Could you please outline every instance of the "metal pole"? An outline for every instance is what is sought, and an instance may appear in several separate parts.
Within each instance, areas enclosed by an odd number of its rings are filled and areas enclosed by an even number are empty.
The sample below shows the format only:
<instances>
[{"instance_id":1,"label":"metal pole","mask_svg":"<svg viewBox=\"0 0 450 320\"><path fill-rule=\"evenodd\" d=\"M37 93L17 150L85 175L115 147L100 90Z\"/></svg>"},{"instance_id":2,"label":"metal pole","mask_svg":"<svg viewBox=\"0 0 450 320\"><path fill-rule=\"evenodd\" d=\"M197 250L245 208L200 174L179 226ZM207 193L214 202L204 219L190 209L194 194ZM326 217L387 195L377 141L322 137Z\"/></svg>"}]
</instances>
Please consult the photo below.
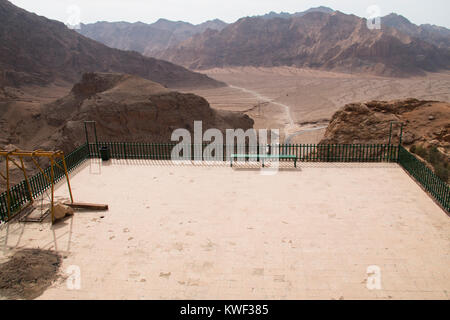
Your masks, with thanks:
<instances>
[{"instance_id":1,"label":"metal pole","mask_svg":"<svg viewBox=\"0 0 450 320\"><path fill-rule=\"evenodd\" d=\"M65 160L64 153L62 155L62 160L64 169L67 182L70 196L71 202L72 203L74 202L70 183L69 177Z\"/></svg>"},{"instance_id":2,"label":"metal pole","mask_svg":"<svg viewBox=\"0 0 450 320\"><path fill-rule=\"evenodd\" d=\"M53 224L55 219L54 218L54 166L54 160L53 156L50 157L51 161L51 214L52 224Z\"/></svg>"},{"instance_id":3,"label":"metal pole","mask_svg":"<svg viewBox=\"0 0 450 320\"><path fill-rule=\"evenodd\" d=\"M11 197L10 193L9 174L9 154L7 154L6 157L6 172L7 190L7 207L8 221L10 220L11 214Z\"/></svg>"},{"instance_id":4,"label":"metal pole","mask_svg":"<svg viewBox=\"0 0 450 320\"><path fill-rule=\"evenodd\" d=\"M402 144L403 129L403 123L401 123L401 128L400 135L399 146L403 145Z\"/></svg>"},{"instance_id":5,"label":"metal pole","mask_svg":"<svg viewBox=\"0 0 450 320\"><path fill-rule=\"evenodd\" d=\"M99 154L99 148L97 132L96 127L96 121L84 121L85 129L86 141L88 146L89 154L90 152L89 142L88 135L87 124L92 123L94 127L95 142L97 151L97 154Z\"/></svg>"},{"instance_id":6,"label":"metal pole","mask_svg":"<svg viewBox=\"0 0 450 320\"><path fill-rule=\"evenodd\" d=\"M92 121L94 127L94 131L96 143L98 146L98 140L96 126L96 122L94 121Z\"/></svg>"},{"instance_id":7,"label":"metal pole","mask_svg":"<svg viewBox=\"0 0 450 320\"><path fill-rule=\"evenodd\" d=\"M403 130L404 123L400 121L391 121L390 124L390 128L389 141L389 145L391 144L391 140L393 128L393 124L396 123L397 123L401 125L400 138L399 144L403 143L402 142Z\"/></svg>"},{"instance_id":8,"label":"metal pole","mask_svg":"<svg viewBox=\"0 0 450 320\"><path fill-rule=\"evenodd\" d=\"M96 127L96 123L97 122L93 121L94 129L95 138L97 151L97 155L100 155L98 140Z\"/></svg>"},{"instance_id":9,"label":"metal pole","mask_svg":"<svg viewBox=\"0 0 450 320\"><path fill-rule=\"evenodd\" d=\"M390 128L389 139L388 145L391 145L391 141L392 131L393 122L391 120L390 124Z\"/></svg>"},{"instance_id":10,"label":"metal pole","mask_svg":"<svg viewBox=\"0 0 450 320\"><path fill-rule=\"evenodd\" d=\"M50 184L51 183L50 179L44 171L36 160L36 159L33 158L33 154L31 157L31 158L34 163L38 169L39 169L42 174L47 180Z\"/></svg>"},{"instance_id":11,"label":"metal pole","mask_svg":"<svg viewBox=\"0 0 450 320\"><path fill-rule=\"evenodd\" d=\"M20 159L23 172L27 186L29 192L30 202L33 203L33 197L31 188L25 168L22 155L18 158Z\"/></svg>"},{"instance_id":12,"label":"metal pole","mask_svg":"<svg viewBox=\"0 0 450 320\"><path fill-rule=\"evenodd\" d=\"M85 120L84 124L85 130L86 142L89 147L89 141L87 127L87 123Z\"/></svg>"}]
</instances>

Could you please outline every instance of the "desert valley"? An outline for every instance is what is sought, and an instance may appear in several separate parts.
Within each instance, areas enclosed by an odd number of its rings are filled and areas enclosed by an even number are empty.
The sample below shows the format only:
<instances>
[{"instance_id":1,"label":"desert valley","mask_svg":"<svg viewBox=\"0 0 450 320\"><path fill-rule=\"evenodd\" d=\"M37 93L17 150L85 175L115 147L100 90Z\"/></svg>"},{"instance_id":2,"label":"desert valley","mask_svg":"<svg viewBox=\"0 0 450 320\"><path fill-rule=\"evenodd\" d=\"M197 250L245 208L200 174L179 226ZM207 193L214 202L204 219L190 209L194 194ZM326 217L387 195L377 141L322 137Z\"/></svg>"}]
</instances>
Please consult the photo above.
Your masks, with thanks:
<instances>
[{"instance_id":1,"label":"desert valley","mask_svg":"<svg viewBox=\"0 0 450 320\"><path fill-rule=\"evenodd\" d=\"M73 265L81 255L89 272L103 263L112 263L115 269L100 280L115 281L118 274L127 273L142 286L154 284L153 291L136 293L130 283L118 285L108 284L108 290L100 292L93 277L88 279L90 292L65 292L61 283L50 287L53 279L32 290L8 287L14 267L0 278L0 296L15 299L54 298L62 293L63 298L154 298L158 299L253 298L261 299L346 298L430 298L449 299L450 277L448 271L450 148L450 29L429 24L417 25L395 12L380 18L380 28L369 29L367 19L322 6L297 13L275 13L241 18L231 24L215 19L199 24L161 19L154 23L106 22L86 23L74 30L62 23L24 10L5 0L0 0L0 150L63 150L66 155L86 144L85 121L96 121L96 133L102 142L170 144L173 130L183 128L194 134L194 121L203 121L203 129L279 129L281 145L324 145L394 145L414 154L444 190L442 198L431 197L409 176L389 162L374 169L363 166L347 181L350 171L333 171L330 166L318 163L318 181L312 168L306 167L295 173L282 162L283 171L271 182L277 189L274 193L283 209L279 232L254 234L255 230L267 230L273 221L278 222L276 202L269 202L270 196L259 177L252 175L255 168L234 169L231 176L219 170L228 170L228 158L216 167L201 168L174 167L166 163L139 163L145 159L162 160L139 154L135 163L119 160L111 166L96 162L88 144L87 164L81 164L74 178L75 192L95 203L95 190L118 189L104 194L114 214L106 226L99 226L102 217L82 218L74 230L79 236L76 255L62 249ZM357 287L361 280L352 259L362 256L361 267L380 254L387 273L392 271L402 279L400 284L387 275L389 290L378 296ZM204 193L206 206L213 207L223 199L209 188L209 179L223 177L222 192L235 202L235 208L226 202L218 209L222 214L209 218L206 209L195 209ZM152 251L153 269L146 271L134 262L129 265L115 264L128 242L134 246L137 261L144 261ZM156 245L143 236L147 232L139 220L125 224L126 203L117 201L122 195L134 203L128 207L150 226ZM37 247L52 250L56 242L43 237L40 228L32 228L25 233ZM7 179L0 179L0 193L23 180L23 171L11 165ZM22 246L19 225L3 236L2 257L8 257L11 238ZM138 167L153 168L148 177L159 184L146 189L158 199L147 201L142 187L146 182ZM388 233L370 254L362 250L371 245L369 238L385 232L385 227L397 230L400 234ZM401 287L410 272L429 281L406 290ZM308 196L302 203L308 212L319 211L318 215L298 216L300 205L295 202L298 189ZM331 266L340 259L329 249L334 241L343 246L336 251L349 256L335 269ZM156 220L169 236L159 235L150 218L142 213L154 209ZM172 199L160 190L171 190L185 184L193 186L177 193L182 198ZM230 263L236 257L244 261L251 258L269 266L247 266ZM24 158L24 166L30 176L40 173L31 159ZM117 252L109 243L104 252L91 244L119 240ZM427 271L418 257L421 253L436 263ZM351 285L340 281L337 272L346 272L346 262L353 267L346 276ZM338 282L334 287L315 276L315 271ZM381 215L383 202L395 209L392 216ZM87 257L91 248L99 256L94 265L89 265ZM99 229L95 235L85 235L80 224ZM394 259L397 253L409 267L403 270ZM345 231L354 223L361 228L350 236ZM321 268L310 262L319 256L324 251ZM213 224L195 229L194 223L209 220ZM335 195L321 195L320 182ZM303 256L301 263L288 254L289 250ZM378 215L374 229L368 229L372 215ZM194 233L204 237L190 242L176 237L194 238ZM234 229L222 230L218 225L230 222ZM261 217L251 211L252 202L257 204ZM426 243L419 242L411 231L418 231ZM188 266L189 272L175 270L180 263ZM68 195L57 188L57 198L66 199ZM413 242L413 247L402 248L402 240ZM324 232L321 238L313 240L313 231ZM198 257L189 263L183 252ZM352 200L346 191L363 195ZM305 182L291 174L305 173ZM386 257L383 250L392 243L393 247ZM394 192L390 195L382 189L384 184ZM133 237L119 230L133 229ZM95 168L99 181L89 176ZM358 248L348 249L351 244L360 241ZM262 199L250 192L253 188L261 194ZM334 199L337 210L325 200ZM405 203L394 204L406 194ZM374 198L366 205L363 201L374 194ZM233 284L235 280L241 282L243 290ZM6 164L1 157L0 166L2 171ZM355 185L358 181L364 184L360 190ZM236 196L236 192L246 194L246 198ZM295 276L300 272L306 283ZM363 212L359 221L357 207ZM311 223L311 230L304 226L305 222ZM303 233L295 242L296 232Z\"/></svg>"},{"instance_id":2,"label":"desert valley","mask_svg":"<svg viewBox=\"0 0 450 320\"><path fill-rule=\"evenodd\" d=\"M123 72L140 76L185 93L194 93L205 98L214 109L245 113L253 119L255 128L279 128L286 137L294 135L289 141L317 143L321 138L320 131L298 137L303 128L325 128L335 112L348 103L376 100L386 101L413 98L421 100L449 101L450 74L448 69L449 63L450 32L444 28L439 29L428 25L416 26L401 16L393 14L382 18L382 30L368 30L363 19L347 15L322 7L290 15L269 14L265 16L243 18L229 25L219 20L209 21L199 26L160 19L156 24L99 23L81 26L80 33L118 49L139 51L145 55L175 62L193 69L195 73L160 60L141 57L136 53L111 49L78 35L61 24L28 14L3 0L2 7L4 35L9 34L14 38L3 38L2 81L2 105L1 120L3 128L0 139L3 145L21 145L31 149L34 142L28 143L27 126L21 127L20 117L36 119L44 106L67 95L84 72ZM212 52L211 40L222 38L222 44L235 34L243 38L227 45L239 57L251 58L251 60L223 60L223 53ZM27 28L48 29L45 38L30 36ZM47 45L60 61L56 63L44 54ZM294 41L283 39L300 27L307 29L293 36ZM206 62L193 63L187 60L193 54ZM287 47L297 42L303 53ZM402 47L403 58L393 52L397 46ZM198 52L194 54L186 50L195 43ZM20 29L15 28L17 16L22 17ZM265 28L272 28L269 34L259 34ZM22 47L11 46L12 41L18 44L22 40ZM316 44L307 52L308 42ZM267 42L284 51L268 47ZM48 139L48 134L42 133L42 139ZM270 55L283 54L285 58ZM241 49L251 54L239 53ZM255 40L246 43L245 38ZM177 56L177 48L183 48ZM260 60L263 55L267 56L266 60Z\"/></svg>"}]
</instances>

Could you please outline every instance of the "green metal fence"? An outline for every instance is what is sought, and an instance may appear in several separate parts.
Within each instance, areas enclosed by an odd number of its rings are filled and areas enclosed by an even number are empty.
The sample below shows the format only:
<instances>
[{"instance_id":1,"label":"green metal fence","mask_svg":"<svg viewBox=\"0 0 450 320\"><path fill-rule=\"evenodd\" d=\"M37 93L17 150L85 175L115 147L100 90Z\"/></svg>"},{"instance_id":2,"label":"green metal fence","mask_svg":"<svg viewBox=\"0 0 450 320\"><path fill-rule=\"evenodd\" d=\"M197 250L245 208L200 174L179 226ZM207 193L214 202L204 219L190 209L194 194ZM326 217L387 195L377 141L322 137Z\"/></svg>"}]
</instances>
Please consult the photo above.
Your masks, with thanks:
<instances>
[{"instance_id":1,"label":"green metal fence","mask_svg":"<svg viewBox=\"0 0 450 320\"><path fill-rule=\"evenodd\" d=\"M25 180L24 180L19 183L10 189L11 200L11 204L10 208L12 213L16 212L26 203L30 201L30 197ZM89 157L89 152L87 144L84 144L69 154L65 157L67 168L69 172L76 168L80 164ZM44 177L44 175L40 172L29 178L29 181L33 197L35 197L46 191L52 184ZM7 198L7 193L6 191L0 194L0 220L4 222L7 218L7 207L8 203ZM54 166L54 181L55 183L61 180L64 176L64 171L57 166ZM45 173L49 178L51 175L49 167L44 170ZM62 161L59 160L55 162L62 167Z\"/></svg>"},{"instance_id":2,"label":"green metal fence","mask_svg":"<svg viewBox=\"0 0 450 320\"><path fill-rule=\"evenodd\" d=\"M183 150L176 150L181 157L185 151L192 161L229 161L232 153L245 153L258 154L265 153L289 155L296 155L297 161L306 162L399 162L448 212L450 208L450 195L449 186L438 178L433 172L404 148L400 146L376 144L365 145L359 144L338 144L332 145L302 144L245 146L245 148L235 145L221 145L212 152L205 152L212 146L208 144L189 144L184 146ZM171 160L174 148L179 148L180 144L170 143L145 143L100 142L84 144L66 156L67 169L71 171L88 158L100 158L100 148L108 146L112 159L138 159ZM11 212L15 212L30 200L25 181L23 181L11 188ZM40 195L48 189L51 185L42 174L38 173L29 179L33 197ZM6 221L7 216L7 195L4 191L0 196L0 220ZM55 165L55 183L63 178L64 172ZM43 171L50 177L50 167Z\"/></svg>"},{"instance_id":3,"label":"green metal fence","mask_svg":"<svg viewBox=\"0 0 450 320\"><path fill-rule=\"evenodd\" d=\"M351 144L321 145L313 144L263 145L253 146L221 145L213 152L204 152L212 146L208 144L188 144L178 153L180 157L185 156L184 152L188 152L187 159L195 161L229 161L231 154L244 153L258 154L265 153L291 155L295 155L299 161L308 162L398 162L398 146L377 144L363 145ZM111 142L89 143L89 148L90 156L94 158L100 157L100 149L103 147L109 147L111 158L118 159L141 159L168 160L172 159L172 151L179 145L174 143L133 143Z\"/></svg>"},{"instance_id":4,"label":"green metal fence","mask_svg":"<svg viewBox=\"0 0 450 320\"><path fill-rule=\"evenodd\" d=\"M412 154L401 145L399 148L399 164L416 179L431 196L448 212L450 212L450 188L448 184L440 179L436 174L421 161L419 160Z\"/></svg>"}]
</instances>

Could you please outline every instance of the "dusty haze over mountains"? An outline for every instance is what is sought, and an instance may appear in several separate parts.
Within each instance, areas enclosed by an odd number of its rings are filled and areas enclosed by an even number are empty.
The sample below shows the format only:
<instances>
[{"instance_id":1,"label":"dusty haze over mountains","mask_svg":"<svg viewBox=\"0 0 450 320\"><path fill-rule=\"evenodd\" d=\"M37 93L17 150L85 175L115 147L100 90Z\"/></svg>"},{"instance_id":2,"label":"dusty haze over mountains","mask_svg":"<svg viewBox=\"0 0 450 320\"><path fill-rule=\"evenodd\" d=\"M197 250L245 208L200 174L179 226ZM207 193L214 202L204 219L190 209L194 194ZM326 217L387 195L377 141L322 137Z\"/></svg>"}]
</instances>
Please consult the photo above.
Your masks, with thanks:
<instances>
[{"instance_id":1,"label":"dusty haze over mountains","mask_svg":"<svg viewBox=\"0 0 450 320\"><path fill-rule=\"evenodd\" d=\"M194 25L184 22L175 22L163 19L161 19L152 24L147 24L139 22L135 23L119 22L99 22L92 24L81 24L81 28L77 31L85 36L114 48L136 51L148 56L152 56L159 52L184 41L196 34L202 33L208 29L217 30L221 30L227 26L226 23L218 19L206 22L199 25Z\"/></svg>"},{"instance_id":2,"label":"dusty haze over mountains","mask_svg":"<svg viewBox=\"0 0 450 320\"><path fill-rule=\"evenodd\" d=\"M367 28L367 21L353 15L347 15L326 7L320 7L292 14L274 12L261 16L243 18L232 24L227 25L218 21L214 24L209 22L196 26L185 23L161 20L153 24L99 23L81 26L81 33L108 45L122 49L132 49L147 55L156 57L186 66L191 69L207 69L217 67L248 66L290 66L316 68L344 72L361 72L387 76L401 76L416 75L450 69L450 30L432 25L417 26L402 16L395 14L391 14L381 19L381 30Z\"/></svg>"},{"instance_id":3,"label":"dusty haze over mountains","mask_svg":"<svg viewBox=\"0 0 450 320\"><path fill-rule=\"evenodd\" d=\"M121 140L131 142L147 141L168 142L174 129L183 128L193 132L193 122L198 119L202 119L206 127L214 127L224 130L228 128L243 128L247 129L253 127L253 122L247 115L211 109L208 102L203 98L193 94L185 94L172 91L154 82L134 76L110 73L88 73L83 75L82 80L74 85L69 94L53 102L44 105L40 113L34 116L35 121L28 123L27 126L34 126L36 130L28 131L31 135L27 137L21 136L24 140L19 144L39 145L49 148L57 147L69 152L77 145L83 142L83 128L79 124L86 120L93 120L97 122L97 129L100 136L109 141ZM19 127L15 131L27 132L27 128Z\"/></svg>"},{"instance_id":4,"label":"dusty haze over mountains","mask_svg":"<svg viewBox=\"0 0 450 320\"><path fill-rule=\"evenodd\" d=\"M428 36L414 37L415 32L405 33L391 27L385 27L380 30L370 30L367 26L366 20L337 12L331 13L311 12L300 17L267 19L261 18L244 18L220 31L209 30L161 53L156 56L193 69L207 69L215 67L248 66L270 67L275 66L289 66L313 68L343 72L361 72L386 76L401 76L416 75L450 69L450 37L428 30L428 32L436 36L432 40L435 44L427 41Z\"/></svg>"},{"instance_id":5,"label":"dusty haze over mountains","mask_svg":"<svg viewBox=\"0 0 450 320\"><path fill-rule=\"evenodd\" d=\"M96 23L86 24L81 24L77 31L81 34L85 36L114 48L136 51L148 56L153 56L164 50L177 45L195 35L203 33L208 29L220 31L225 28L228 24L218 19L211 20L197 25L181 21L172 21L165 19L160 19L156 22L151 24L147 24L140 22L133 23L125 22L112 22L100 21ZM332 9L324 7L319 7L302 12L292 14L271 12L260 17L264 19L283 18L288 18L302 16L310 12L320 12L333 13Z\"/></svg>"},{"instance_id":6,"label":"dusty haze over mountains","mask_svg":"<svg viewBox=\"0 0 450 320\"><path fill-rule=\"evenodd\" d=\"M73 98L73 84L79 82L84 72L104 75L114 73L116 78L136 76L157 82L163 86L176 88L185 93L194 93L206 99L213 109L220 111L225 110L236 117L211 117L210 126L224 124L235 126L242 122L243 114L252 117L255 128L280 128L284 138L291 137L297 142L302 143L301 131L305 128L326 126L336 111L347 103L411 98L450 101L450 34L448 29L431 25L416 25L400 15L391 14L382 18L380 30L369 30L365 19L342 13L326 7L320 7L292 14L271 12L264 15L243 18L229 25L217 19L198 25L161 19L152 24L119 22L101 22L85 25L77 32L69 29L61 23L33 14L14 6L6 0L0 0L0 14L2 21L0 28L0 123L4 129L0 141L4 145L24 145L27 136L33 137L23 122L38 120L45 114L47 119L58 119L58 133L49 140L54 142L46 147L59 145L56 140L65 141L64 133L78 121L89 118L80 114L79 104L87 105L86 101ZM145 123L158 129L161 134L148 134L148 139L166 139L170 128L189 125L185 120L172 123L168 119L194 111L192 101L198 101L202 106L205 101L194 97L183 109L181 101L187 101L183 95L170 94L177 108L173 108L161 122L150 120ZM148 86L138 85L143 92L132 90L131 85L140 82L127 80L118 94L108 96L120 101L140 99L142 110L153 107L143 102ZM99 90L91 98L102 108L96 109L89 103L89 109L101 121L102 112L110 114L103 101L114 105L115 101L109 100ZM114 109L123 121L132 117L131 104ZM35 144L41 144L54 133L52 128L47 138L43 133ZM121 131L111 130L110 135L122 135ZM145 139L145 134L140 133L133 138ZM143 56L139 53L156 56L160 59ZM318 142L322 137L316 136L311 142ZM182 67L177 64L202 72L195 72ZM98 76L100 86L105 76ZM107 46L87 37L106 43ZM111 49L110 45L124 50ZM112 122L119 126L123 122Z\"/></svg>"},{"instance_id":7,"label":"dusty haze over mountains","mask_svg":"<svg viewBox=\"0 0 450 320\"><path fill-rule=\"evenodd\" d=\"M106 72L120 72L134 74L172 87L183 86L220 86L221 84L207 77L168 62L146 57L134 52L130 52L113 49L85 37L68 28L62 23L47 19L28 12L13 5L9 1L0 0L0 85L16 86L29 84L44 85L60 80L72 83L79 80L83 73L95 71Z\"/></svg>"}]
</instances>

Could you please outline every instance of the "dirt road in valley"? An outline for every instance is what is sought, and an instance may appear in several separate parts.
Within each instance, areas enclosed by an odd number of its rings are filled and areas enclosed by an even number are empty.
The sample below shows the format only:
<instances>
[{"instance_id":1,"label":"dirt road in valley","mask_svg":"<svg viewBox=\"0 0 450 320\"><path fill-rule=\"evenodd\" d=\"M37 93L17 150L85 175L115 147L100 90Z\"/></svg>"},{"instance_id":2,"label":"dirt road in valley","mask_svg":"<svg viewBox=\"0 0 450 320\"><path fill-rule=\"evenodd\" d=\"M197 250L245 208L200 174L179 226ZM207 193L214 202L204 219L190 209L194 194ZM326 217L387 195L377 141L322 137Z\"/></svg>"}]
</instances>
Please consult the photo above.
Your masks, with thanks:
<instances>
[{"instance_id":1,"label":"dirt road in valley","mask_svg":"<svg viewBox=\"0 0 450 320\"><path fill-rule=\"evenodd\" d=\"M230 88L236 89L252 95L257 99L259 103L266 103L278 106L284 109L285 119L286 119L285 126L283 129L284 133L284 142L288 144L292 142L293 138L299 136L303 134L307 135L313 133L317 130L316 133L320 135L321 133L327 126L313 125L302 125L296 124L292 116L291 112L291 108L289 105L274 101L277 99L271 99L255 91L240 87L229 85Z\"/></svg>"},{"instance_id":2,"label":"dirt road in valley","mask_svg":"<svg viewBox=\"0 0 450 320\"><path fill-rule=\"evenodd\" d=\"M251 94L255 96L258 100L272 104L277 105L285 109L285 116L287 121L286 124L286 130L292 129L296 126L295 125L294 121L291 115L290 106L287 105L282 103L279 103L270 98L266 97L255 91L231 85L229 86L232 88L237 89Z\"/></svg>"},{"instance_id":3,"label":"dirt road in valley","mask_svg":"<svg viewBox=\"0 0 450 320\"><path fill-rule=\"evenodd\" d=\"M346 74L288 67L257 68L251 67L235 67L206 70L201 71L213 78L225 82L231 86L213 89L204 89L188 90L208 99L213 108L224 110L244 112L255 120L255 128L278 128L292 137L292 143L317 143L320 139L325 130L303 132L300 130L326 126L334 113L348 103L376 100L387 100L414 98L425 100L450 101L450 73L429 74L423 77L401 78L389 78L368 76L363 74Z\"/></svg>"}]
</instances>

